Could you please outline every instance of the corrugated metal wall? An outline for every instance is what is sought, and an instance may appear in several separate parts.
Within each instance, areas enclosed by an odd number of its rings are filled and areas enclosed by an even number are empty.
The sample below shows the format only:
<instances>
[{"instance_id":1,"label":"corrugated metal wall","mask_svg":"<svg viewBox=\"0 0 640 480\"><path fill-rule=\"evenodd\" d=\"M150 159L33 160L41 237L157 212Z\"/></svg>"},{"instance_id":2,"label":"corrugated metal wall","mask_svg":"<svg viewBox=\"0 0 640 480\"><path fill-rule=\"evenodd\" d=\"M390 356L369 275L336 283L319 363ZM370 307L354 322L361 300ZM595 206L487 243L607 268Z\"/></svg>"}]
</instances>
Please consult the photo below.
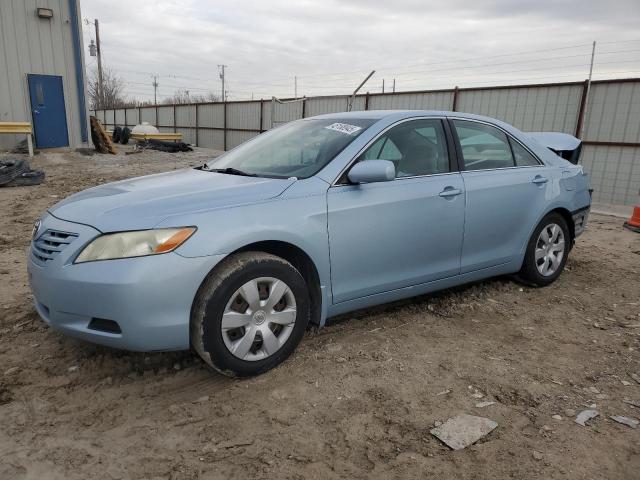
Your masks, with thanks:
<instances>
[{"instance_id":1,"label":"corrugated metal wall","mask_svg":"<svg viewBox=\"0 0 640 480\"><path fill-rule=\"evenodd\" d=\"M485 90L460 91L457 106L458 111L480 114L500 119L524 131L553 131L574 134L575 132L582 92L582 85L521 88L512 88Z\"/></svg>"},{"instance_id":2,"label":"corrugated metal wall","mask_svg":"<svg viewBox=\"0 0 640 480\"><path fill-rule=\"evenodd\" d=\"M88 126L88 115L81 116L79 110L79 100L73 52L72 24L70 20L69 0L1 0L0 5L0 121L32 121L27 78L27 74L41 74L62 76L65 105L70 146L74 147L81 144L81 122ZM0 148L11 148L24 139L24 136L0 135ZM36 7L51 8L54 14L52 19L41 19L36 14ZM77 1L78 22L82 21ZM84 90L80 95L85 96Z\"/></svg>"},{"instance_id":3,"label":"corrugated metal wall","mask_svg":"<svg viewBox=\"0 0 640 480\"><path fill-rule=\"evenodd\" d=\"M638 196L640 187L640 82L629 82L597 83L592 85L587 105L583 137L591 143L585 146L581 162L591 174L595 200L606 203L633 205L640 203Z\"/></svg>"},{"instance_id":4,"label":"corrugated metal wall","mask_svg":"<svg viewBox=\"0 0 640 480\"><path fill-rule=\"evenodd\" d=\"M454 110L485 115L503 120L524 131L555 131L576 134L585 85L581 81L563 84L476 88L469 89L358 95L352 110L405 109ZM595 201L631 205L638 203L638 191L640 187L640 79L594 82L591 88L582 130L584 145L582 162L591 175ZM133 126L141 119L161 126L161 131L180 131L187 142L214 149L230 149L268 129L276 125L301 118L347 110L349 96L310 97L303 101L276 103L273 117L271 100L175 106L175 122L173 106L158 106L156 120L156 107L127 108L127 125ZM99 119L113 127L114 118L123 126L124 110L97 112Z\"/></svg>"}]
</instances>

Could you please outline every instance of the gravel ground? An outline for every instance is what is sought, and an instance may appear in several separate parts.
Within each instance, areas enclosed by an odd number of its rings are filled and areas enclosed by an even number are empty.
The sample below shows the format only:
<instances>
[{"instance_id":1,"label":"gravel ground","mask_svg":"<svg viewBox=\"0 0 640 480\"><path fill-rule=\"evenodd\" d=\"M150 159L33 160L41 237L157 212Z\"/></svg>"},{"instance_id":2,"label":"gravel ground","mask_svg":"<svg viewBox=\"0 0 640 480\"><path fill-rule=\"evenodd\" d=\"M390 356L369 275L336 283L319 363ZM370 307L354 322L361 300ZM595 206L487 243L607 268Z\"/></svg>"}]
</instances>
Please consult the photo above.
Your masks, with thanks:
<instances>
[{"instance_id":1,"label":"gravel ground","mask_svg":"<svg viewBox=\"0 0 640 480\"><path fill-rule=\"evenodd\" d=\"M0 453L0 479L257 478L446 478L635 479L640 471L640 430L613 422L611 414L640 418L640 410L624 401L640 399L640 360L640 235L621 229L621 219L593 215L588 229L571 253L565 272L552 287L534 290L504 277L343 316L320 331L309 331L294 356L279 368L251 380L231 380L209 371L193 353L136 354L103 348L64 337L43 325L34 311L26 277L25 254L33 222L44 209L73 192L108 181L200 164L212 153L202 150L184 154L145 153L127 156L86 156L76 153L48 153L31 162L48 174L44 185L0 189ZM454 452L428 433L432 427L462 412L496 420L498 427L473 446ZM594 405L601 415L582 427L574 423L575 414ZM496 403L481 409L475 406L484 400Z\"/></svg>"}]
</instances>

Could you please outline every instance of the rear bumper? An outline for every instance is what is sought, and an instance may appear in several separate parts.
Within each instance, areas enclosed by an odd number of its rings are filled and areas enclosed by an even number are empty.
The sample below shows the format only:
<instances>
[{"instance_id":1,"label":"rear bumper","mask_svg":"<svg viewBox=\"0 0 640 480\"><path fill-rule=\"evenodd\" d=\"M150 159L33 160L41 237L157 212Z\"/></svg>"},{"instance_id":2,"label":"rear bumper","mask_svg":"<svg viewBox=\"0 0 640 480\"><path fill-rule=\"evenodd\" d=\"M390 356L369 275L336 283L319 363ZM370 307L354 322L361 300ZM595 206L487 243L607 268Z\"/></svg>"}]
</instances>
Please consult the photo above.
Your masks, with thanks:
<instances>
[{"instance_id":1,"label":"rear bumper","mask_svg":"<svg viewBox=\"0 0 640 480\"><path fill-rule=\"evenodd\" d=\"M590 210L589 205L572 213L572 218L574 226L574 237L578 238L577 237L583 233L586 228L587 223Z\"/></svg>"},{"instance_id":2,"label":"rear bumper","mask_svg":"<svg viewBox=\"0 0 640 480\"><path fill-rule=\"evenodd\" d=\"M43 320L53 328L71 336L99 344L122 349L140 351L177 350L189 348L189 326L191 306L198 288L208 273L224 256L186 258L174 253L145 257L73 264L73 260L83 245L100 233L88 227L46 216L43 220L43 230L52 228L77 234L78 238L51 260L42 263L29 251L28 272L36 309ZM94 325L104 324L103 319L117 323L120 332L97 330ZM92 319L98 320L89 328Z\"/></svg>"}]
</instances>

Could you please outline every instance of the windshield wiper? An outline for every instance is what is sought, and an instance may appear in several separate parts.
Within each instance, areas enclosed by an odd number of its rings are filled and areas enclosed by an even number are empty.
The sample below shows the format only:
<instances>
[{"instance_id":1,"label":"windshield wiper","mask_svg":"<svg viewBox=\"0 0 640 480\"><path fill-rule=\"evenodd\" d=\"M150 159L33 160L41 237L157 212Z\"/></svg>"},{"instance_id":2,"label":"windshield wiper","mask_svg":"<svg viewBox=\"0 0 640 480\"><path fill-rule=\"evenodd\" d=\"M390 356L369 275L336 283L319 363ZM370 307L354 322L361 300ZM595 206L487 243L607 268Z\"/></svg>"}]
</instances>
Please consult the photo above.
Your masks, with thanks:
<instances>
[{"instance_id":1,"label":"windshield wiper","mask_svg":"<svg viewBox=\"0 0 640 480\"><path fill-rule=\"evenodd\" d=\"M257 177L258 175L251 173L246 172L230 167L226 167L228 168L212 169L208 169L208 171L212 172L228 174L235 175L253 177Z\"/></svg>"}]
</instances>

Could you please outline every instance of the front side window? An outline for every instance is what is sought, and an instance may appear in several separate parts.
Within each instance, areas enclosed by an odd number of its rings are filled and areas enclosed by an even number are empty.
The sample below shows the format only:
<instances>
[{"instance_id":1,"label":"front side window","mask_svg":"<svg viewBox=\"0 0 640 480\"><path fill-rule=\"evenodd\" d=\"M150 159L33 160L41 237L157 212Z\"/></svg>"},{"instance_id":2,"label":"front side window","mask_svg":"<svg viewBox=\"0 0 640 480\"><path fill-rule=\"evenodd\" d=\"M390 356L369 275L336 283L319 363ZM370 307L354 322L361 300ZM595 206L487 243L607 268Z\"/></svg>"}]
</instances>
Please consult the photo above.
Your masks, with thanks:
<instances>
[{"instance_id":1,"label":"front side window","mask_svg":"<svg viewBox=\"0 0 640 480\"><path fill-rule=\"evenodd\" d=\"M351 118L343 120L327 119L308 119L291 122L258 136L208 163L205 170L221 170L230 169L246 174L264 177L283 178L295 177L300 178L307 178L316 174L346 147L376 121L371 119L356 119Z\"/></svg>"},{"instance_id":2,"label":"front side window","mask_svg":"<svg viewBox=\"0 0 640 480\"><path fill-rule=\"evenodd\" d=\"M390 129L380 137L360 156L358 160L388 160L394 163L396 171L396 178L429 175L449 172L449 160L444 131L441 120L431 119L423 119L404 122Z\"/></svg>"}]
</instances>

